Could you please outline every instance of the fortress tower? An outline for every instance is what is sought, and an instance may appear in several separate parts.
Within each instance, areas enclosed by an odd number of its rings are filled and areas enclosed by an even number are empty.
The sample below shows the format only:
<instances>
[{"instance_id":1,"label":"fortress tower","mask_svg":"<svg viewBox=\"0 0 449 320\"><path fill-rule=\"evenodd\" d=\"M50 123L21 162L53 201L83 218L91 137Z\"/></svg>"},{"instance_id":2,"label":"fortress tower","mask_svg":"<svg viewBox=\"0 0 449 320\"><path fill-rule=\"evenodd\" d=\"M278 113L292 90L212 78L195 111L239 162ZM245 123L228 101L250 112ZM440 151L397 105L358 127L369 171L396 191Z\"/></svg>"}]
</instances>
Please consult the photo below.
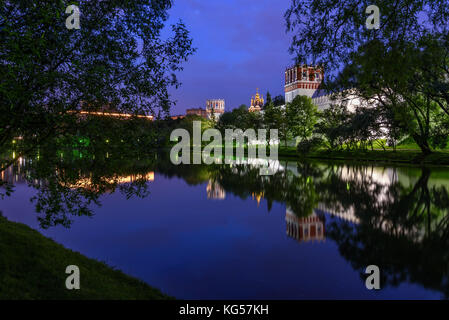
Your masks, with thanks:
<instances>
[{"instance_id":1,"label":"fortress tower","mask_svg":"<svg viewBox=\"0 0 449 320\"><path fill-rule=\"evenodd\" d=\"M305 65L298 65L286 69L285 74L285 99L286 103L291 102L296 96L300 95L304 95L312 98L312 97L319 88L324 76L323 68L319 67L313 67Z\"/></svg>"},{"instance_id":2,"label":"fortress tower","mask_svg":"<svg viewBox=\"0 0 449 320\"><path fill-rule=\"evenodd\" d=\"M209 119L215 118L217 121L220 117L225 111L225 100L223 99L211 99L206 101L206 110Z\"/></svg>"}]
</instances>

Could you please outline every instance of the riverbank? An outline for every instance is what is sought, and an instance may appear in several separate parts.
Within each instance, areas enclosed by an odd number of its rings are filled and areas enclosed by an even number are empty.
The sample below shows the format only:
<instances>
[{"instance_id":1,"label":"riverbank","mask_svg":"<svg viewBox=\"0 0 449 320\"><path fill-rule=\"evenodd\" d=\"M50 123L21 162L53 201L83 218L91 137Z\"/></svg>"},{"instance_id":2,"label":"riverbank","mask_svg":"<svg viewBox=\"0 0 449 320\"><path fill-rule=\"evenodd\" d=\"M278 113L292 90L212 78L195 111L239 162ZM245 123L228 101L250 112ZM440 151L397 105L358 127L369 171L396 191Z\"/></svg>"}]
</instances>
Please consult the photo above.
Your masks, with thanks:
<instances>
[{"instance_id":1,"label":"riverbank","mask_svg":"<svg viewBox=\"0 0 449 320\"><path fill-rule=\"evenodd\" d=\"M158 290L151 287L139 280L131 277L102 263L65 248L61 245L46 237L26 225L9 221L0 214L0 299L59 299L63 300L72 299L88 300L93 299L129 300L140 299L149 300L170 298ZM66 279L69 275L64 273L67 265L77 265L80 270L80 290L68 290L65 286Z\"/></svg>"},{"instance_id":2,"label":"riverbank","mask_svg":"<svg viewBox=\"0 0 449 320\"><path fill-rule=\"evenodd\" d=\"M398 150L395 152L391 150L378 150L356 151L335 151L321 150L316 152L312 152L306 155L302 155L298 154L295 148L289 148L281 147L279 150L279 157L284 158L282 157L301 159L315 159L356 162L381 163L397 163L419 165L428 165L449 166L449 152L435 152L426 156L417 150Z\"/></svg>"},{"instance_id":3,"label":"riverbank","mask_svg":"<svg viewBox=\"0 0 449 320\"><path fill-rule=\"evenodd\" d=\"M403 149L399 148L395 151L391 149L384 150L380 149L369 150L363 151L359 150L355 151L350 151L320 150L315 152L311 152L307 154L299 154L295 147L287 147L281 146L278 150L278 158L281 160L302 160L306 159L339 161L350 162L357 162L383 164L389 164L396 163L401 164L418 165L449 166L449 151L436 151L429 155L423 155L420 150L414 149ZM171 149L169 148L163 148L158 150L160 151L170 153ZM245 157L248 155L248 149L245 145L244 150ZM236 152L236 148L234 146L234 156ZM194 152L193 147L191 151L192 155ZM267 153L270 153L267 146ZM224 153L224 148L221 152Z\"/></svg>"}]
</instances>

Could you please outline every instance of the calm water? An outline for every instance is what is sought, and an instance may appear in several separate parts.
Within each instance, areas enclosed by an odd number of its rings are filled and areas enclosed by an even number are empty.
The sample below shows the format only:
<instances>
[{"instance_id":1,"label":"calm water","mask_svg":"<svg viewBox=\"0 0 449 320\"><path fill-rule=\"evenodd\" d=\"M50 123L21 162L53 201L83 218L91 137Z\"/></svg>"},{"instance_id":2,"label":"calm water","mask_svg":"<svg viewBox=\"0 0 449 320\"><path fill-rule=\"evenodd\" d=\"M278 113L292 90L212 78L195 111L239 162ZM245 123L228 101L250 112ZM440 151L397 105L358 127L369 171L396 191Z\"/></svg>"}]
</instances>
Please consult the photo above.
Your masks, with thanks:
<instances>
[{"instance_id":1,"label":"calm water","mask_svg":"<svg viewBox=\"0 0 449 320\"><path fill-rule=\"evenodd\" d=\"M161 156L153 159L137 160L131 165L129 160L80 160L72 162L25 159L2 173L2 179L14 184L14 193L0 201L0 209L9 220L25 223L69 248L118 268L177 298L194 299L439 299L449 296L449 223L449 169L392 168L313 163L282 162L273 164L276 168L275 176L259 177L257 168L250 164L234 166L174 166ZM380 291L370 291L365 288L365 267L371 264L379 265L382 276Z\"/></svg>"}]
</instances>

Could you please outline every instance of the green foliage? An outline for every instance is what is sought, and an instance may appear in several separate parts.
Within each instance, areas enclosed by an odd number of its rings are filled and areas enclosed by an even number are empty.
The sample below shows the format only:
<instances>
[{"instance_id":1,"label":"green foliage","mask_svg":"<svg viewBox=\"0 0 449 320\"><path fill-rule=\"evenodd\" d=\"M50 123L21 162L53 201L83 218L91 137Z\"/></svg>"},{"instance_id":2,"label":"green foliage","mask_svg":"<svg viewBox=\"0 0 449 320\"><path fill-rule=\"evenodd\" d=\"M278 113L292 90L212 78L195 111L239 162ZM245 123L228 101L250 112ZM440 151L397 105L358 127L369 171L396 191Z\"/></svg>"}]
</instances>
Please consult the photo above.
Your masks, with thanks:
<instances>
[{"instance_id":1,"label":"green foliage","mask_svg":"<svg viewBox=\"0 0 449 320\"><path fill-rule=\"evenodd\" d=\"M318 151L324 144L324 140L320 137L314 137L310 139L305 139L300 142L299 143L297 147L297 152L301 155L305 155L311 152Z\"/></svg>"},{"instance_id":2,"label":"green foliage","mask_svg":"<svg viewBox=\"0 0 449 320\"><path fill-rule=\"evenodd\" d=\"M320 120L317 125L317 133L321 134L326 138L330 148L334 150L342 147L344 143L344 138L342 134L343 128L350 118L350 114L344 106L340 105L336 105L332 104L328 109L324 110L321 114Z\"/></svg>"},{"instance_id":3,"label":"green foliage","mask_svg":"<svg viewBox=\"0 0 449 320\"><path fill-rule=\"evenodd\" d=\"M67 30L65 23L65 10L71 1L44 1L34 4L24 0L12 1L6 0L0 4L0 72L2 76L0 87L0 145L15 136L31 136L38 142L57 132L64 132L68 127L61 125L69 111L75 111L83 101L93 110L108 105L120 111L139 114L157 114L159 110L168 113L170 106L168 87L180 85L174 73L181 70L182 64L194 51L189 33L182 21L173 25L171 34L164 41L161 36L172 4L171 0L101 1L84 1L80 3L81 19L81 30Z\"/></svg>"},{"instance_id":4,"label":"green foliage","mask_svg":"<svg viewBox=\"0 0 449 320\"><path fill-rule=\"evenodd\" d=\"M304 62L308 58L313 57L313 63L324 66L326 73L324 87L334 92L339 91L343 97L350 95L370 104L376 101L379 111L379 121L381 128L388 128L388 143L394 146L405 135L410 135L425 155L431 153L431 147L442 146L444 131L438 123L438 119L444 113L449 116L449 29L440 27L446 25L449 18L449 7L446 0L400 0L396 1L382 0L375 3L381 10L381 26L379 30L370 30L365 27L366 15L365 10L368 3L364 1L355 3L341 0L335 1L330 7L327 0L314 0L298 1L294 0L285 15L288 29L295 34L291 46L291 51L296 53L298 61Z\"/></svg>"},{"instance_id":5,"label":"green foliage","mask_svg":"<svg viewBox=\"0 0 449 320\"><path fill-rule=\"evenodd\" d=\"M275 107L285 105L285 97L283 95L280 95L276 96L273 100L273 104Z\"/></svg>"},{"instance_id":6,"label":"green foliage","mask_svg":"<svg viewBox=\"0 0 449 320\"><path fill-rule=\"evenodd\" d=\"M233 129L231 130L240 129L244 130L251 129L256 130L262 128L263 124L263 119L260 113L256 112L249 112L247 105L241 105L240 107L235 109L230 112L226 112L221 116L217 125L218 129L224 134L226 129Z\"/></svg>"},{"instance_id":7,"label":"green foliage","mask_svg":"<svg viewBox=\"0 0 449 320\"><path fill-rule=\"evenodd\" d=\"M267 91L266 96L265 104L264 107L272 103L272 99L271 95L269 91Z\"/></svg>"},{"instance_id":8,"label":"green foliage","mask_svg":"<svg viewBox=\"0 0 449 320\"><path fill-rule=\"evenodd\" d=\"M280 108L275 106L273 102L265 107L264 114L264 125L267 130L274 129L278 130L278 135L280 140L285 142L285 146L287 144L288 134L287 117L286 119L285 109Z\"/></svg>"},{"instance_id":9,"label":"green foliage","mask_svg":"<svg viewBox=\"0 0 449 320\"><path fill-rule=\"evenodd\" d=\"M318 119L318 111L317 106L313 104L312 99L306 96L296 96L292 102L286 105L286 109L285 114L289 133L294 137L299 137L304 140L312 136L316 124Z\"/></svg>"},{"instance_id":10,"label":"green foliage","mask_svg":"<svg viewBox=\"0 0 449 320\"><path fill-rule=\"evenodd\" d=\"M169 297L141 281L126 275L119 270L115 270L105 264L86 257L63 247L52 240L47 238L25 225L8 221L0 215L0 250L2 254L0 258L0 267L3 271L0 275L0 299L65 299L146 299L168 299ZM65 268L70 265L77 265L80 269L82 284L81 290L67 290L64 285L66 279Z\"/></svg>"}]
</instances>

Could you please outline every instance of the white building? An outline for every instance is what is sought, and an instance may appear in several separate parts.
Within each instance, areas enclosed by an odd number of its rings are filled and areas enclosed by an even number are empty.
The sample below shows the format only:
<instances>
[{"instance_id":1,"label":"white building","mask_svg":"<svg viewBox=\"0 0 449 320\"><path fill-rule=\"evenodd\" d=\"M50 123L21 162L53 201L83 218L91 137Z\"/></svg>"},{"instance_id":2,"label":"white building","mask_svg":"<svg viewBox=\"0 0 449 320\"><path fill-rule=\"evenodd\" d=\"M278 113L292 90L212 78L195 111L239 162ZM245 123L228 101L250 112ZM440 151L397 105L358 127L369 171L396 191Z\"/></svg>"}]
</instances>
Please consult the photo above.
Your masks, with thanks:
<instances>
[{"instance_id":1,"label":"white building","mask_svg":"<svg viewBox=\"0 0 449 320\"><path fill-rule=\"evenodd\" d=\"M322 111L330 107L331 104L342 104L347 107L348 111L353 112L357 109L356 108L362 105L361 99L353 95L348 95L342 102L338 97L333 100L333 96L320 88L321 82L323 81L324 75L322 68L318 67L312 67L305 65L298 65L288 68L285 72L285 84L284 88L285 92L285 99L286 103L292 102L295 97L299 95L311 97L314 104L318 105L318 110Z\"/></svg>"},{"instance_id":2,"label":"white building","mask_svg":"<svg viewBox=\"0 0 449 320\"><path fill-rule=\"evenodd\" d=\"M213 118L217 121L225 111L225 100L223 99L210 99L206 101L206 111L208 115L209 120Z\"/></svg>"}]
</instances>

